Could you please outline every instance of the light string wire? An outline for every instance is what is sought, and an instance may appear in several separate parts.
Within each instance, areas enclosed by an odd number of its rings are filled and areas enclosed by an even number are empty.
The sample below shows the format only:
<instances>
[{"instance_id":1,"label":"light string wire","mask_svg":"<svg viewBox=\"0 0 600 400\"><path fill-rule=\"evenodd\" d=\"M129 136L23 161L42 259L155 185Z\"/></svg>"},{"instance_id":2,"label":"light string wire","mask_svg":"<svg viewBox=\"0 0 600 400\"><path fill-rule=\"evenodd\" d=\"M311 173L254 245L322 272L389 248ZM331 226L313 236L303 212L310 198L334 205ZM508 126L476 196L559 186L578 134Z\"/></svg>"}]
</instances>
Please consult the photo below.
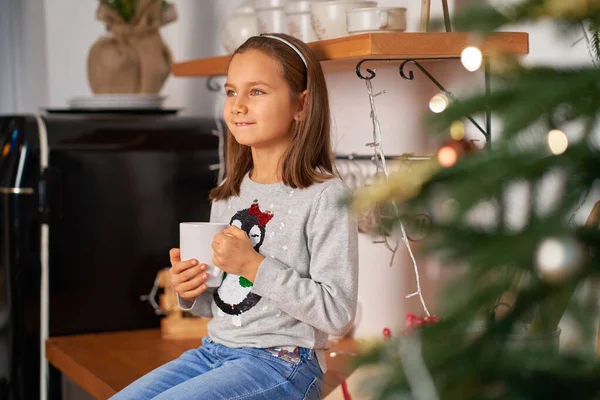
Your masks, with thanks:
<instances>
[{"instance_id":1,"label":"light string wire","mask_svg":"<svg viewBox=\"0 0 600 400\"><path fill-rule=\"evenodd\" d=\"M370 108L371 109L370 116L373 126L373 141L365 145L374 149L374 158L377 168L377 172L381 171L384 175L386 180L390 178L387 168L386 156L383 150L383 139L380 124L375 105L375 97L385 93L385 91L374 94L371 80L366 79L365 82L369 98ZM402 236L402 240L406 247L412 262L415 275L417 291L407 295L404 298L411 298L417 295L427 316L431 315L426 305L422 292L419 269L414 255L411 248L405 229L404 224L400 221L400 227ZM390 267L392 265L399 246L397 239L394 245L390 244L388 238L384 235L383 237L385 245L392 253L390 261ZM400 218L400 213L396 203L392 200L392 204L396 217Z\"/></svg>"}]
</instances>

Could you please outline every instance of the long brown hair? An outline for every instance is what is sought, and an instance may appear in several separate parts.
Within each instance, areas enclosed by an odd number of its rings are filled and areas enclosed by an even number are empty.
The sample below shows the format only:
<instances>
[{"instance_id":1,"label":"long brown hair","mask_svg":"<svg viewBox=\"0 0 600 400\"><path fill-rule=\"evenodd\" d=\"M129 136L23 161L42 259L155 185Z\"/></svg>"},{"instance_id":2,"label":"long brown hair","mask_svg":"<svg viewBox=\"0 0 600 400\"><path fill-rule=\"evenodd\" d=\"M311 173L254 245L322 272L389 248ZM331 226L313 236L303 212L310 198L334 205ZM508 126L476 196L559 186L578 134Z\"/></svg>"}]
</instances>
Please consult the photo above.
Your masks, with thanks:
<instances>
[{"instance_id":1,"label":"long brown hair","mask_svg":"<svg viewBox=\"0 0 600 400\"><path fill-rule=\"evenodd\" d=\"M307 92L304 104L304 119L292 123L292 142L282 158L282 178L285 185L294 188L306 188L314 183L326 181L337 174L334 164L330 133L330 113L327 88L324 75L318 58L306 44L291 36L284 34L268 34L282 38L293 44L305 58L307 66L292 48L279 40L262 36L251 37L235 51L233 55L250 50L259 50L277 60L281 67L281 72L290 89L292 97L297 98L306 88ZM210 192L210 200L220 200L239 195L242 180L253 167L251 147L239 144L228 129L227 136L226 167L226 180L221 185Z\"/></svg>"}]
</instances>

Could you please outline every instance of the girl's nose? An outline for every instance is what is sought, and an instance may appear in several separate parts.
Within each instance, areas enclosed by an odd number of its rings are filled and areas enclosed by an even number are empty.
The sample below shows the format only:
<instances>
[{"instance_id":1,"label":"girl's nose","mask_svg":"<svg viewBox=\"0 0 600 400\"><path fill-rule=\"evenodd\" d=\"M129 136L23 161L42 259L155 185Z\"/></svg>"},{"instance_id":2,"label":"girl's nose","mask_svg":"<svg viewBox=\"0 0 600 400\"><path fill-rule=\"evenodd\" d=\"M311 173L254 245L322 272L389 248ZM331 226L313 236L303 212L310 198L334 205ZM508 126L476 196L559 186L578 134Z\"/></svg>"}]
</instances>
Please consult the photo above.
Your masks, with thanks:
<instances>
[{"instance_id":1,"label":"girl's nose","mask_svg":"<svg viewBox=\"0 0 600 400\"><path fill-rule=\"evenodd\" d=\"M233 114L243 114L247 113L247 107L244 101L238 96L235 101L233 105L231 110Z\"/></svg>"}]
</instances>

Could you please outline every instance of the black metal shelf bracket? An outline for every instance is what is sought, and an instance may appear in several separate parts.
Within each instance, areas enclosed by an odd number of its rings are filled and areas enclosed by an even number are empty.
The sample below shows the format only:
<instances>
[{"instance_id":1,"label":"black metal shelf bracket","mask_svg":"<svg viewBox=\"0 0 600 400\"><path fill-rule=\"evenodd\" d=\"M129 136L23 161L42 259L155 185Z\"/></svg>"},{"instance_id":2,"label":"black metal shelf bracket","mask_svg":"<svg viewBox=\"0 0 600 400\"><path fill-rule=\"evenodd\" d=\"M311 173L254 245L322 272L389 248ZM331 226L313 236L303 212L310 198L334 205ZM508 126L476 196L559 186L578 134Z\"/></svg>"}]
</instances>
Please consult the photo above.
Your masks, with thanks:
<instances>
[{"instance_id":1,"label":"black metal shelf bracket","mask_svg":"<svg viewBox=\"0 0 600 400\"><path fill-rule=\"evenodd\" d=\"M357 63L355 71L359 78L365 80L371 80L376 77L376 72L368 68L364 68L368 75L363 75L361 68L364 63L369 62L401 62L399 69L399 74L403 79L413 81L415 78L413 71L409 69L407 71L407 66L413 66L417 68L433 83L437 86L440 91L444 93L449 100L455 102L459 102L452 92L448 91L419 61L433 61L456 60L460 60L460 57L444 57L440 58L405 58L381 59L377 58L371 59L363 59ZM465 117L484 135L486 142L486 147L491 147L491 111L488 106L485 115L486 128L485 129L476 121L470 116ZM484 62L485 88L486 98L489 98L490 92L490 70L489 59L485 57Z\"/></svg>"},{"instance_id":2,"label":"black metal shelf bracket","mask_svg":"<svg viewBox=\"0 0 600 400\"><path fill-rule=\"evenodd\" d=\"M226 75L211 75L207 78L206 85L207 89L212 92L218 93L219 92L223 89L223 87L217 80L218 78L222 78Z\"/></svg>"}]
</instances>

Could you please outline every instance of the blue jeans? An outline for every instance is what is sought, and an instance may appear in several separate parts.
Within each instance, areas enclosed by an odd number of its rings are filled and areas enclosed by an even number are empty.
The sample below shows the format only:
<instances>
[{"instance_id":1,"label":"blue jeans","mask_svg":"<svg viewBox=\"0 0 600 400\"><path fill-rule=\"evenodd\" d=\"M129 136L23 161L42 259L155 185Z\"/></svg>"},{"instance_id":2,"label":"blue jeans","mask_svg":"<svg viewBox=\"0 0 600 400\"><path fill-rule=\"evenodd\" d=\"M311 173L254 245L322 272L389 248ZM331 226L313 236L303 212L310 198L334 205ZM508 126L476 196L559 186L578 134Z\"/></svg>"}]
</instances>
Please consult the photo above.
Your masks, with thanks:
<instances>
[{"instance_id":1,"label":"blue jeans","mask_svg":"<svg viewBox=\"0 0 600 400\"><path fill-rule=\"evenodd\" d=\"M266 399L270 400L321 399L321 395L324 377L313 350L300 348L298 353L291 353L292 357L286 355L279 357L271 350L246 347L235 349L214 343L210 338L204 337L201 347L184 352L180 357L150 372L125 388L110 399L115 400L172 399L176 400L197 399L217 400L228 399Z\"/></svg>"}]
</instances>

